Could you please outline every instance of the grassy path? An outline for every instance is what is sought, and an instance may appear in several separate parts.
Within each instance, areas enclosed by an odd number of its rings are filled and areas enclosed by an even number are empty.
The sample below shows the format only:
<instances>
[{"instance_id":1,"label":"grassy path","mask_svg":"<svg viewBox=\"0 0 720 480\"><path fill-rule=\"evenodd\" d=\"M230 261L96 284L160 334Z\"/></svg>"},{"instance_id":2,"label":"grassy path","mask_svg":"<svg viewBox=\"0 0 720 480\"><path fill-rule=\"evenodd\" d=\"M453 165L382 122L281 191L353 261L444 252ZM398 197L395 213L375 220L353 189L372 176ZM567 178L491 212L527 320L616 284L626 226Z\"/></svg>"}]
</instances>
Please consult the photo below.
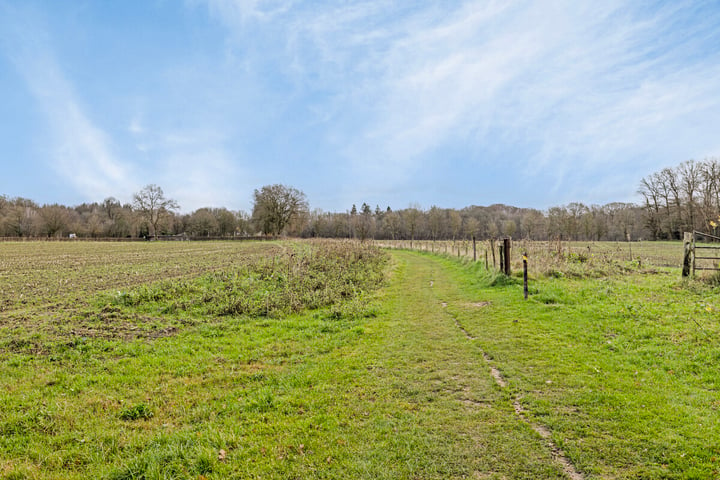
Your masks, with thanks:
<instances>
[{"instance_id":1,"label":"grassy path","mask_svg":"<svg viewBox=\"0 0 720 480\"><path fill-rule=\"evenodd\" d=\"M566 462L565 473L571 478L602 478L627 479L634 478L693 479L720 478L720 411L717 393L720 389L717 364L720 348L720 324L718 320L718 290L696 283L680 281L676 272L634 273L601 278L545 279L533 282L530 300L522 300L522 286L516 282L488 287L483 272L472 272L447 259L428 257L409 261L421 273L423 261L435 266L437 278L430 294L444 305L445 315L451 317L477 349L482 350L495 376L507 385L504 389L519 416L550 442L550 450L556 454L560 447L575 466ZM559 453L555 458L562 463L565 455Z\"/></svg>"},{"instance_id":2,"label":"grassy path","mask_svg":"<svg viewBox=\"0 0 720 480\"><path fill-rule=\"evenodd\" d=\"M435 258L404 252L394 252L399 267L388 293L386 314L382 317L384 334L381 342L366 345L368 358L374 358L374 388L382 401L376 406L392 415L406 411L400 418L398 434L388 445L380 437L370 444L375 449L394 451L398 461L388 473L387 478L566 478L562 466L539 434L517 415L511 397L500 387L476 342L463 331L447 308L447 301L459 302L462 295L456 282Z\"/></svg>"}]
</instances>

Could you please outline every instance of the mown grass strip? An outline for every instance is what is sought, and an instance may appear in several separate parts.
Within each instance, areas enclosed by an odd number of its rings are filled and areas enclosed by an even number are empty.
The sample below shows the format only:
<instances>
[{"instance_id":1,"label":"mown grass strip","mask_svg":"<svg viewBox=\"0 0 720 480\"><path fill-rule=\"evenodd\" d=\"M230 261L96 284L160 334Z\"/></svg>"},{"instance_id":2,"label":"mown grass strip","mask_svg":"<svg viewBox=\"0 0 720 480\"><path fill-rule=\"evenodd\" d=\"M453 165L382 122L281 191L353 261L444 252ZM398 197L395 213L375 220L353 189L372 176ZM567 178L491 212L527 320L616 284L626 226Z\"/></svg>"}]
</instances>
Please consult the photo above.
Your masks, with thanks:
<instances>
[{"instance_id":1,"label":"mown grass strip","mask_svg":"<svg viewBox=\"0 0 720 480\"><path fill-rule=\"evenodd\" d=\"M675 271L615 276L599 279L542 279L534 281L534 294L525 302L518 282L500 285L475 266L462 266L453 259L433 257L439 268L448 269L451 285L437 297L493 361L531 421L548 428L554 441L587 478L716 478L719 474L720 442L719 381L716 368L720 347L717 290L698 282L682 282ZM436 284L437 292L445 287Z\"/></svg>"}]
</instances>

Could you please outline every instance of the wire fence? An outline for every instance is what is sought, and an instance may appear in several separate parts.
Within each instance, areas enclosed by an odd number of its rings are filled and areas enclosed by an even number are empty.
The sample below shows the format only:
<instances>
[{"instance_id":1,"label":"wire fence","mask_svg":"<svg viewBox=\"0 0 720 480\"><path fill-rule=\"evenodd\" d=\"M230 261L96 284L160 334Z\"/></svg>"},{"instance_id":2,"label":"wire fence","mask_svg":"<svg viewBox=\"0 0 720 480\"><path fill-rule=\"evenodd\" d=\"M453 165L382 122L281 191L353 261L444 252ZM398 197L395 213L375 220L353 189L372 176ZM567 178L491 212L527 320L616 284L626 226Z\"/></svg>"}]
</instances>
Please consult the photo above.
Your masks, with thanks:
<instances>
[{"instance_id":1,"label":"wire fence","mask_svg":"<svg viewBox=\"0 0 720 480\"><path fill-rule=\"evenodd\" d=\"M512 242L510 252L511 268L513 272L522 272L522 256L525 252L528 257L528 267L531 274L556 276L569 275L604 275L616 270L665 268L681 268L683 257L682 242L658 242L652 241L624 242L540 241L518 240ZM383 240L374 242L378 246L388 248L397 248L445 254L484 263L487 269L500 270L499 246L503 242L496 240L477 241L473 250L473 241L435 241Z\"/></svg>"}]
</instances>

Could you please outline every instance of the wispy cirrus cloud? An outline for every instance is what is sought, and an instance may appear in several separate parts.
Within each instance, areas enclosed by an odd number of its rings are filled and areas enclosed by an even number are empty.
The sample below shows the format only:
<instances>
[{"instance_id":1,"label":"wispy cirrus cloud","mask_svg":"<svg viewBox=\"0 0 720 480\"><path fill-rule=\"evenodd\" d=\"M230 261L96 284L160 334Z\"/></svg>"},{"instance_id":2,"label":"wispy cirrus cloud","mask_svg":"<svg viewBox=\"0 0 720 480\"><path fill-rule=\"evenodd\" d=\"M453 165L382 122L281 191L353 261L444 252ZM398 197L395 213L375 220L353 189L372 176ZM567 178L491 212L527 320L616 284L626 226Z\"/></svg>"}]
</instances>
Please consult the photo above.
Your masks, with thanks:
<instances>
[{"instance_id":1,"label":"wispy cirrus cloud","mask_svg":"<svg viewBox=\"0 0 720 480\"><path fill-rule=\"evenodd\" d=\"M619 1L595 2L544 2L512 1L419 2L410 6L379 0L339 3L329 2L290 2L280 9L275 2L252 2L252 10L270 14L221 17L237 40L253 30L253 18L271 38L264 42L274 48L267 56L288 66L283 71L298 95L315 95L314 112L352 173L346 181L388 188L399 186L438 164L437 149L465 147L471 163L481 166L500 160L525 172L528 179L540 176L556 190L576 195L588 189L574 186L592 179L609 192L635 191L632 181L658 164L682 160L684 155L712 155L712 128L720 105L718 12L712 6L689 2L634 4ZM603 183L602 171L634 161L637 166L619 187L615 175ZM214 12L227 12L246 2L209 1Z\"/></svg>"},{"instance_id":2,"label":"wispy cirrus cloud","mask_svg":"<svg viewBox=\"0 0 720 480\"><path fill-rule=\"evenodd\" d=\"M31 8L13 7L4 4L1 9L3 14L1 44L5 53L25 81L25 85L44 114L51 143L48 148L48 167L55 171L62 182L72 185L86 200L96 200L115 195L117 191L135 185L131 180L132 171L113 154L112 138L87 115L73 86L64 73L53 52L51 36L43 27L43 18Z\"/></svg>"},{"instance_id":3,"label":"wispy cirrus cloud","mask_svg":"<svg viewBox=\"0 0 720 480\"><path fill-rule=\"evenodd\" d=\"M288 0L209 0L206 2L199 0L188 0L187 4L194 6L204 2L209 7L210 13L234 24L250 21L262 21L271 20L275 17L289 11L295 2Z\"/></svg>"},{"instance_id":4,"label":"wispy cirrus cloud","mask_svg":"<svg viewBox=\"0 0 720 480\"><path fill-rule=\"evenodd\" d=\"M252 189L266 183L289 183L306 191L313 204L331 211L363 201L402 207L413 201L450 206L498 202L545 207L568 201L604 202L631 199L640 177L686 159L718 154L715 127L720 119L720 10L712 2L651 0L642 3L611 0L601 2L505 0L464 0L401 2L390 0L186 0L184 4L161 2L84 4L72 10L35 0L21 6L0 0L0 69L9 64L13 72L0 71L0 85L17 113L28 97L34 107L12 131L0 140L27 159L50 158L62 181L92 200L102 198L106 191L122 198L146 183L161 184L168 195L180 199L184 211L225 201L230 208L249 208ZM514 188L507 188L506 174L512 172ZM20 87L23 98L6 93Z\"/></svg>"},{"instance_id":5,"label":"wispy cirrus cloud","mask_svg":"<svg viewBox=\"0 0 720 480\"><path fill-rule=\"evenodd\" d=\"M718 103L717 68L709 64L693 65L671 46L666 52L648 51L667 26L668 19L677 13L674 8L639 19L621 3L603 2L601 7L576 7L575 1L549 11L545 3L507 2L499 9L480 8L473 1L440 22L418 30L390 47L378 84L374 126L365 131L380 142L380 149L401 163L421 160L424 153L447 141L531 143L538 165L551 165L559 172L578 161L592 165L597 162L624 161L614 155L630 150L631 155L651 145L636 140L686 119L689 112L712 111Z\"/></svg>"}]
</instances>

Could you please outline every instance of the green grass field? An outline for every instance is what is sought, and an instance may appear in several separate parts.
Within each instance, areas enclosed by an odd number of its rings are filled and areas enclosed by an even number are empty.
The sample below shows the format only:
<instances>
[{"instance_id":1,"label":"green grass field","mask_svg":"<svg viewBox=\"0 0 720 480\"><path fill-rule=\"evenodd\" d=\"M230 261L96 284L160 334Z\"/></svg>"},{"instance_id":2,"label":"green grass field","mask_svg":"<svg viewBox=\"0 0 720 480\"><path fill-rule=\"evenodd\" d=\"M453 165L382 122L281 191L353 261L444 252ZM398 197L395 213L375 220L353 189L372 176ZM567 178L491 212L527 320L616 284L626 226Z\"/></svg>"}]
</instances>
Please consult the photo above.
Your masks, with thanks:
<instances>
[{"instance_id":1,"label":"green grass field","mask_svg":"<svg viewBox=\"0 0 720 480\"><path fill-rule=\"evenodd\" d=\"M506 478L717 478L720 454L719 291L703 281L681 281L678 269L640 266L579 275L532 278L530 299L524 301L519 280L488 272L482 264L464 264L454 255L442 256L398 250L383 254L365 246L336 242L191 243L0 243L0 479L69 479L383 478L387 479Z\"/></svg>"}]
</instances>

